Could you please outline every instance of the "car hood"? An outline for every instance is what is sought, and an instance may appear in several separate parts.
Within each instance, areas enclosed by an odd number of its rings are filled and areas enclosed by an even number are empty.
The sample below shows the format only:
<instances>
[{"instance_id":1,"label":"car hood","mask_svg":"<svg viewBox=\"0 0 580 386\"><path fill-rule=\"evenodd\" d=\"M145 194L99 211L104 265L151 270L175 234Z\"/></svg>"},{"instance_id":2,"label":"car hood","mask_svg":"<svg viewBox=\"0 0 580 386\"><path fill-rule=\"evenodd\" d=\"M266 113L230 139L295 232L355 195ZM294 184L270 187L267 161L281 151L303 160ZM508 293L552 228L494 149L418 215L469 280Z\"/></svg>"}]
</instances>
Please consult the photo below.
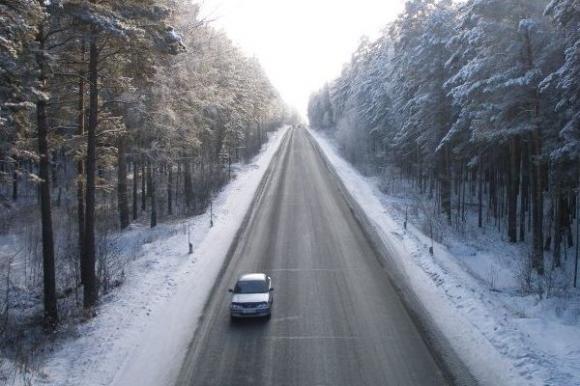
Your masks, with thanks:
<instances>
[{"instance_id":1,"label":"car hood","mask_svg":"<svg viewBox=\"0 0 580 386\"><path fill-rule=\"evenodd\" d=\"M258 293L254 294L234 294L232 297L232 303L249 303L268 302L269 300L269 293Z\"/></svg>"}]
</instances>

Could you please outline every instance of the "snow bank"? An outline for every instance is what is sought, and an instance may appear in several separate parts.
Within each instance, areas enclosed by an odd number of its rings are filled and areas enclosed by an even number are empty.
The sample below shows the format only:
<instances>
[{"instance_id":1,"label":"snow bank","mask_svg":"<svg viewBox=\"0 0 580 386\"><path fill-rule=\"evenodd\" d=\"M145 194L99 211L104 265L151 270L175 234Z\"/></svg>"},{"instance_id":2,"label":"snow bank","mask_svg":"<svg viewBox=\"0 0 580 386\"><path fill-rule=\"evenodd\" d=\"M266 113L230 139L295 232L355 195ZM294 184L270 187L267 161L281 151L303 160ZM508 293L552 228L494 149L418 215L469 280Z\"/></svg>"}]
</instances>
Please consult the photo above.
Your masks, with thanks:
<instances>
[{"instance_id":1,"label":"snow bank","mask_svg":"<svg viewBox=\"0 0 580 386\"><path fill-rule=\"evenodd\" d=\"M429 314L430 319L476 379L483 385L580 385L580 305L573 301L564 305L561 299L540 301L537 296L522 297L513 291L494 290L481 277L487 269L497 277L497 286L512 286L514 271L497 262L508 253L515 253L507 243L488 235L488 244L478 251L461 239L446 235L451 248L435 243L433 256L428 252L432 241L411 224L403 229L404 216L393 207L393 199L381 192L376 179L362 176L353 166L339 156L332 141L319 132L310 131L347 191L364 213L365 221L376 230L391 259L389 267L396 266L398 279L402 280Z\"/></svg>"},{"instance_id":2,"label":"snow bank","mask_svg":"<svg viewBox=\"0 0 580 386\"><path fill-rule=\"evenodd\" d=\"M251 163L240 167L236 177L214 200L214 226L210 229L209 212L177 224L164 224L154 229L134 228L122 235L123 253L136 253L137 257L126 271L126 283L110 298L104 300L97 317L78 327L75 337L58 344L33 380L33 384L68 385L138 385L142 386L171 384L180 367L208 297L230 247L254 199L258 187L288 128L286 127L271 135L269 141ZM194 254L188 255L188 238L194 246Z\"/></svg>"}]
</instances>

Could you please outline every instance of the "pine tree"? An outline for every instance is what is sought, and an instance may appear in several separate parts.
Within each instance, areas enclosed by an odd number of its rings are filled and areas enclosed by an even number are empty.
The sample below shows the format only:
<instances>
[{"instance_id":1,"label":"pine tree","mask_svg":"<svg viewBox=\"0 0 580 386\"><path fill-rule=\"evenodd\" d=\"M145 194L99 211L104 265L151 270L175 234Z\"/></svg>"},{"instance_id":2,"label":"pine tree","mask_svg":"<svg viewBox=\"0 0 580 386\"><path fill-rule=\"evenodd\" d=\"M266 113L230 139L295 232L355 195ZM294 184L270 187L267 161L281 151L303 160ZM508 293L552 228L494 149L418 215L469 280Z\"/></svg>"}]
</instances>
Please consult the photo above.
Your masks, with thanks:
<instances>
[{"instance_id":1,"label":"pine tree","mask_svg":"<svg viewBox=\"0 0 580 386\"><path fill-rule=\"evenodd\" d=\"M56 289L55 254L52 218L51 192L50 183L50 152L48 144L49 128L47 113L47 104L49 97L47 89L49 66L47 48L47 28L44 20L39 23L36 39L38 50L36 57L38 68L38 83L36 108L39 164L41 220L42 226L43 264L44 298L45 320L48 326L54 327L58 320Z\"/></svg>"},{"instance_id":2,"label":"pine tree","mask_svg":"<svg viewBox=\"0 0 580 386\"><path fill-rule=\"evenodd\" d=\"M444 84L450 75L445 65L451 53L447 49L447 43L453 35L454 16L450 1L417 0L406 4L406 12L399 18L391 32L396 41L394 57L394 91L398 96L395 100L395 106L398 110L402 125L394 141L402 161L415 165L417 169L411 172L418 176L427 165L434 165L429 174L436 175L441 191L441 207L451 223L451 197L450 150L447 141L442 142L453 122L452 102L444 88Z\"/></svg>"}]
</instances>

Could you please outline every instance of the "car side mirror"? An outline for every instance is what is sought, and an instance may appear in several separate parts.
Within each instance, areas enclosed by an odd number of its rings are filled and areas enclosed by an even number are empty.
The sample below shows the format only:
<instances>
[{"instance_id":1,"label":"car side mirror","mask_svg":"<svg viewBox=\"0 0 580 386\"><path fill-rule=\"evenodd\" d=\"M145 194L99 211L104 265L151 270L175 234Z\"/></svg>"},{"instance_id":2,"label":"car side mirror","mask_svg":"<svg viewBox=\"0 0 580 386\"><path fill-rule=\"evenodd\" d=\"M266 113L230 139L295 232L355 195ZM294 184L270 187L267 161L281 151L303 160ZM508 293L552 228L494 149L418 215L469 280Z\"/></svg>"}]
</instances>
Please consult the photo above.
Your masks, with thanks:
<instances>
[{"instance_id":1,"label":"car side mirror","mask_svg":"<svg viewBox=\"0 0 580 386\"><path fill-rule=\"evenodd\" d=\"M270 290L270 292L275 290L273 289L275 288L270 288L269 292Z\"/></svg>"},{"instance_id":2,"label":"car side mirror","mask_svg":"<svg viewBox=\"0 0 580 386\"><path fill-rule=\"evenodd\" d=\"M228 289L228 292L233 293L233 289L229 288L231 289Z\"/></svg>"}]
</instances>

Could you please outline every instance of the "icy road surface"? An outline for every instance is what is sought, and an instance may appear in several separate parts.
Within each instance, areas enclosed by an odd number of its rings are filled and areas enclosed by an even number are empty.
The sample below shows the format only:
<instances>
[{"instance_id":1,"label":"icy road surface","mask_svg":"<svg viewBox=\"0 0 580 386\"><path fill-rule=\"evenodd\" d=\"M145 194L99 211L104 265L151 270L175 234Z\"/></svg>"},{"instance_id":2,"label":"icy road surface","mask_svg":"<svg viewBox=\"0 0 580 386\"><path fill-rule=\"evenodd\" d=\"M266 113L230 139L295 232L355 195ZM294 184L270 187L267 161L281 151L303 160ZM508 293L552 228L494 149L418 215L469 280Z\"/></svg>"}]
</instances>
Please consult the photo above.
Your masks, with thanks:
<instances>
[{"instance_id":1,"label":"icy road surface","mask_svg":"<svg viewBox=\"0 0 580 386\"><path fill-rule=\"evenodd\" d=\"M286 137L257 206L230 262L214 290L179 375L177 385L447 385L444 374L391 283L377 255L351 212L336 183L304 129L293 129ZM245 272L266 272L272 277L275 290L273 315L270 321L252 319L231 323L229 315L230 288L239 274Z\"/></svg>"}]
</instances>

